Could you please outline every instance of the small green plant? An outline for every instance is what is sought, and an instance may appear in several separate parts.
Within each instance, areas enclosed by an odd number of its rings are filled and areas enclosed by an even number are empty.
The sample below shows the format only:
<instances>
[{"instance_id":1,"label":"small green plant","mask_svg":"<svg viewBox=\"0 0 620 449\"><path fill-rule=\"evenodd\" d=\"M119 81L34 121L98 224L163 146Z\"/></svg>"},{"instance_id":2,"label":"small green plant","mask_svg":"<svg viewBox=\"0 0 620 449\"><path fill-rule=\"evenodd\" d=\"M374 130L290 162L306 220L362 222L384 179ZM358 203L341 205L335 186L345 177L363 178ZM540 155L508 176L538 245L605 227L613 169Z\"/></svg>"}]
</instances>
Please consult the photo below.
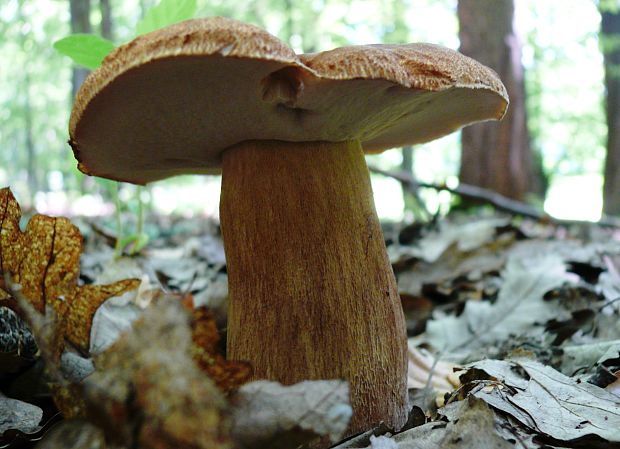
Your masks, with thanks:
<instances>
[{"instance_id":1,"label":"small green plant","mask_svg":"<svg viewBox=\"0 0 620 449\"><path fill-rule=\"evenodd\" d=\"M136 223L135 232L125 235L124 228L121 217L122 213L123 205L120 198L119 189L121 183L115 181L116 188L114 192L114 196L116 212L115 216L116 220L116 231L115 258L118 258L125 252L132 256L137 254L149 243L149 235L144 230L144 201L142 197L145 188L141 186L136 187L135 196L138 209L136 213L137 225Z\"/></svg>"},{"instance_id":2,"label":"small green plant","mask_svg":"<svg viewBox=\"0 0 620 449\"><path fill-rule=\"evenodd\" d=\"M196 0L163 0L156 6L147 11L143 19L137 24L136 29L137 35L141 35L178 22L192 18L195 16L197 8Z\"/></svg>"},{"instance_id":3,"label":"small green plant","mask_svg":"<svg viewBox=\"0 0 620 449\"><path fill-rule=\"evenodd\" d=\"M60 53L71 58L77 64L92 70L100 66L103 60L116 46L113 42L94 34L72 34L54 42L53 47ZM158 5L147 11L145 15L136 25L136 36L150 32L181 21L189 19L195 16L197 8L196 0L162 0Z\"/></svg>"},{"instance_id":4,"label":"small green plant","mask_svg":"<svg viewBox=\"0 0 620 449\"><path fill-rule=\"evenodd\" d=\"M98 35L92 34L72 34L54 42L53 46L56 51L71 58L75 64L93 70L99 67L107 55L117 47L114 43ZM195 16L197 8L196 0L162 0L159 4L147 11L143 18L136 24L136 36L150 32L181 21L189 19ZM144 233L144 202L142 198L143 188L137 188L136 194L138 206L137 217L137 225L134 233L124 235L123 226L121 215L123 205L119 195L120 183L116 182L112 194L115 203L116 233L115 258L120 257L125 249L131 256L136 254L145 247L149 240L148 234Z\"/></svg>"},{"instance_id":5,"label":"small green plant","mask_svg":"<svg viewBox=\"0 0 620 449\"><path fill-rule=\"evenodd\" d=\"M97 68L103 60L115 47L112 42L100 36L89 34L72 34L55 42L53 45L56 51L64 55L71 57L73 61L77 64L92 70Z\"/></svg>"}]
</instances>

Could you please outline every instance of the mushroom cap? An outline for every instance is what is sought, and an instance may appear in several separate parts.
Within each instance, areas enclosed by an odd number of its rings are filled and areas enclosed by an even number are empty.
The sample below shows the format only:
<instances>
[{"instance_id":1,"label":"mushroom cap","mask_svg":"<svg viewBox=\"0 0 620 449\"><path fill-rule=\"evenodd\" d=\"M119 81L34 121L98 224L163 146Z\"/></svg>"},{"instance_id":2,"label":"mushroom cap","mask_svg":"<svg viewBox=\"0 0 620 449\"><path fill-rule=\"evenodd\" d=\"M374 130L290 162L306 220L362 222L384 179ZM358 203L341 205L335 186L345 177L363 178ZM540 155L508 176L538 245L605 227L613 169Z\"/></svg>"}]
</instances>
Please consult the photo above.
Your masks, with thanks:
<instances>
[{"instance_id":1,"label":"mushroom cap","mask_svg":"<svg viewBox=\"0 0 620 449\"><path fill-rule=\"evenodd\" d=\"M380 152L389 148L425 142L447 134L473 122L502 118L508 104L507 92L495 72L458 52L430 44L374 45L344 47L322 53L298 55L280 40L260 28L230 19L217 17L190 20L141 36L114 50L86 80L77 94L70 121L70 142L81 171L88 174L140 184L182 174L216 173L220 170L222 153L228 148L247 140L332 141L359 140L366 152Z\"/></svg>"}]
</instances>

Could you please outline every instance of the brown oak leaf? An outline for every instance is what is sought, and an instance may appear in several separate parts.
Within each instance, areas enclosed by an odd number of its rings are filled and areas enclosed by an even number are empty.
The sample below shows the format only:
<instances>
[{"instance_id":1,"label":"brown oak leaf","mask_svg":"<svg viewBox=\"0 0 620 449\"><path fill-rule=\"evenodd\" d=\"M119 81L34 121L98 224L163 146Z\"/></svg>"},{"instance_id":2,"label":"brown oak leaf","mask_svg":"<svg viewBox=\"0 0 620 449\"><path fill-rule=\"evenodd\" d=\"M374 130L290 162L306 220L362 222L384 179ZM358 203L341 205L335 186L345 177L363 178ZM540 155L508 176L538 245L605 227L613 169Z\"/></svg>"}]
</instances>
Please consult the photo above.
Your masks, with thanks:
<instances>
[{"instance_id":1,"label":"brown oak leaf","mask_svg":"<svg viewBox=\"0 0 620 449\"><path fill-rule=\"evenodd\" d=\"M13 283L20 285L20 292L38 312L44 313L46 306L51 307L56 314L60 329L66 339L86 352L89 346L91 321L97 308L107 299L137 288L140 282L136 279L123 280L110 285L78 286L79 264L82 247L82 238L78 229L67 218L36 215L31 218L24 232L20 230L21 209L9 188L0 189L0 275L10 274ZM0 291L0 299L6 292Z\"/></svg>"},{"instance_id":2,"label":"brown oak leaf","mask_svg":"<svg viewBox=\"0 0 620 449\"><path fill-rule=\"evenodd\" d=\"M252 374L252 369L250 363L239 361L227 361L219 351L218 347L220 336L217 329L215 317L213 312L203 307L192 310L192 325L193 355L194 359L201 369L206 372L221 390L227 393L237 389L241 385L247 382L250 378Z\"/></svg>"}]
</instances>

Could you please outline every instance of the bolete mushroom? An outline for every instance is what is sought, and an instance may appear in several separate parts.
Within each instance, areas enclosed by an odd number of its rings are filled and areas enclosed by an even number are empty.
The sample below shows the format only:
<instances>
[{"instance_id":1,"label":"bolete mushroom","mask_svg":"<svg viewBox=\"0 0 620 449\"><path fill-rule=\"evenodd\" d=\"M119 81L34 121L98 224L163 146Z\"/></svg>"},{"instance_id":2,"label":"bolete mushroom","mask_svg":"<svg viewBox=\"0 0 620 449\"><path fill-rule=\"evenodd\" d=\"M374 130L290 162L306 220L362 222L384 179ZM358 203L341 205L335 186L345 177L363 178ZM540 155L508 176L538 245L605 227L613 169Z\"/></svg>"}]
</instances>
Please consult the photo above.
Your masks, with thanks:
<instances>
[{"instance_id":1,"label":"bolete mushroom","mask_svg":"<svg viewBox=\"0 0 620 449\"><path fill-rule=\"evenodd\" d=\"M454 51L430 44L352 46L315 54L298 55L280 40L256 27L225 18L189 20L139 37L113 51L87 79L77 95L70 122L70 143L83 173L139 184L181 174L222 172L221 222L228 267L230 297L227 347L229 359L251 361L255 376L290 384L306 379L346 378L350 383L354 414L350 428L353 433L381 422L398 429L407 419L406 368L406 333L400 301L375 209L364 153L432 140L473 122L503 117L508 101L505 89L495 72Z\"/></svg>"}]
</instances>

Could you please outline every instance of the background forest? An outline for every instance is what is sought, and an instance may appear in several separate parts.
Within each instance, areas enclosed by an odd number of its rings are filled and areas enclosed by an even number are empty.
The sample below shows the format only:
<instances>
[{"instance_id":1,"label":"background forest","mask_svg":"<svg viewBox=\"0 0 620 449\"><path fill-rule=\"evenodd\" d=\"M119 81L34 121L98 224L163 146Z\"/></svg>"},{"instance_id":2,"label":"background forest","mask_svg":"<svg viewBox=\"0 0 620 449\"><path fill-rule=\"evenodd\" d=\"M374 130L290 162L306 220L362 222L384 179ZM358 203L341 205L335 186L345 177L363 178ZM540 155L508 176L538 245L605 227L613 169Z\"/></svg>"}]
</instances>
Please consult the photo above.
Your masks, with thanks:
<instances>
[{"instance_id":1,"label":"background forest","mask_svg":"<svg viewBox=\"0 0 620 449\"><path fill-rule=\"evenodd\" d=\"M369 157L369 163L387 170L405 170L425 183L464 183L491 189L508 197L533 204L558 217L597 220L603 211L610 215L620 214L620 58L620 14L617 0L559 0L300 0L197 0L197 17L223 15L259 25L289 43L297 52L314 52L349 44L429 41L458 49L497 70L508 89L512 103L504 122L477 125L462 132L419 147L388 151L385 155ZM67 141L67 125L73 96L88 72L54 50L53 43L71 33L95 33L120 44L136 36L136 24L157 0L0 0L0 52L3 62L0 71L0 186L9 185L23 204L44 213L96 215L113 212L114 183L86 177L78 172ZM194 211L216 215L220 195L217 177L164 180L143 190L127 185L120 186L120 196L128 207L134 207L136 195L159 212ZM384 218L401 219L422 206L406 196L394 195L401 188L397 181L377 175L373 180L378 212ZM452 201L449 193L423 188L418 194L430 213L447 211Z\"/></svg>"}]
</instances>

